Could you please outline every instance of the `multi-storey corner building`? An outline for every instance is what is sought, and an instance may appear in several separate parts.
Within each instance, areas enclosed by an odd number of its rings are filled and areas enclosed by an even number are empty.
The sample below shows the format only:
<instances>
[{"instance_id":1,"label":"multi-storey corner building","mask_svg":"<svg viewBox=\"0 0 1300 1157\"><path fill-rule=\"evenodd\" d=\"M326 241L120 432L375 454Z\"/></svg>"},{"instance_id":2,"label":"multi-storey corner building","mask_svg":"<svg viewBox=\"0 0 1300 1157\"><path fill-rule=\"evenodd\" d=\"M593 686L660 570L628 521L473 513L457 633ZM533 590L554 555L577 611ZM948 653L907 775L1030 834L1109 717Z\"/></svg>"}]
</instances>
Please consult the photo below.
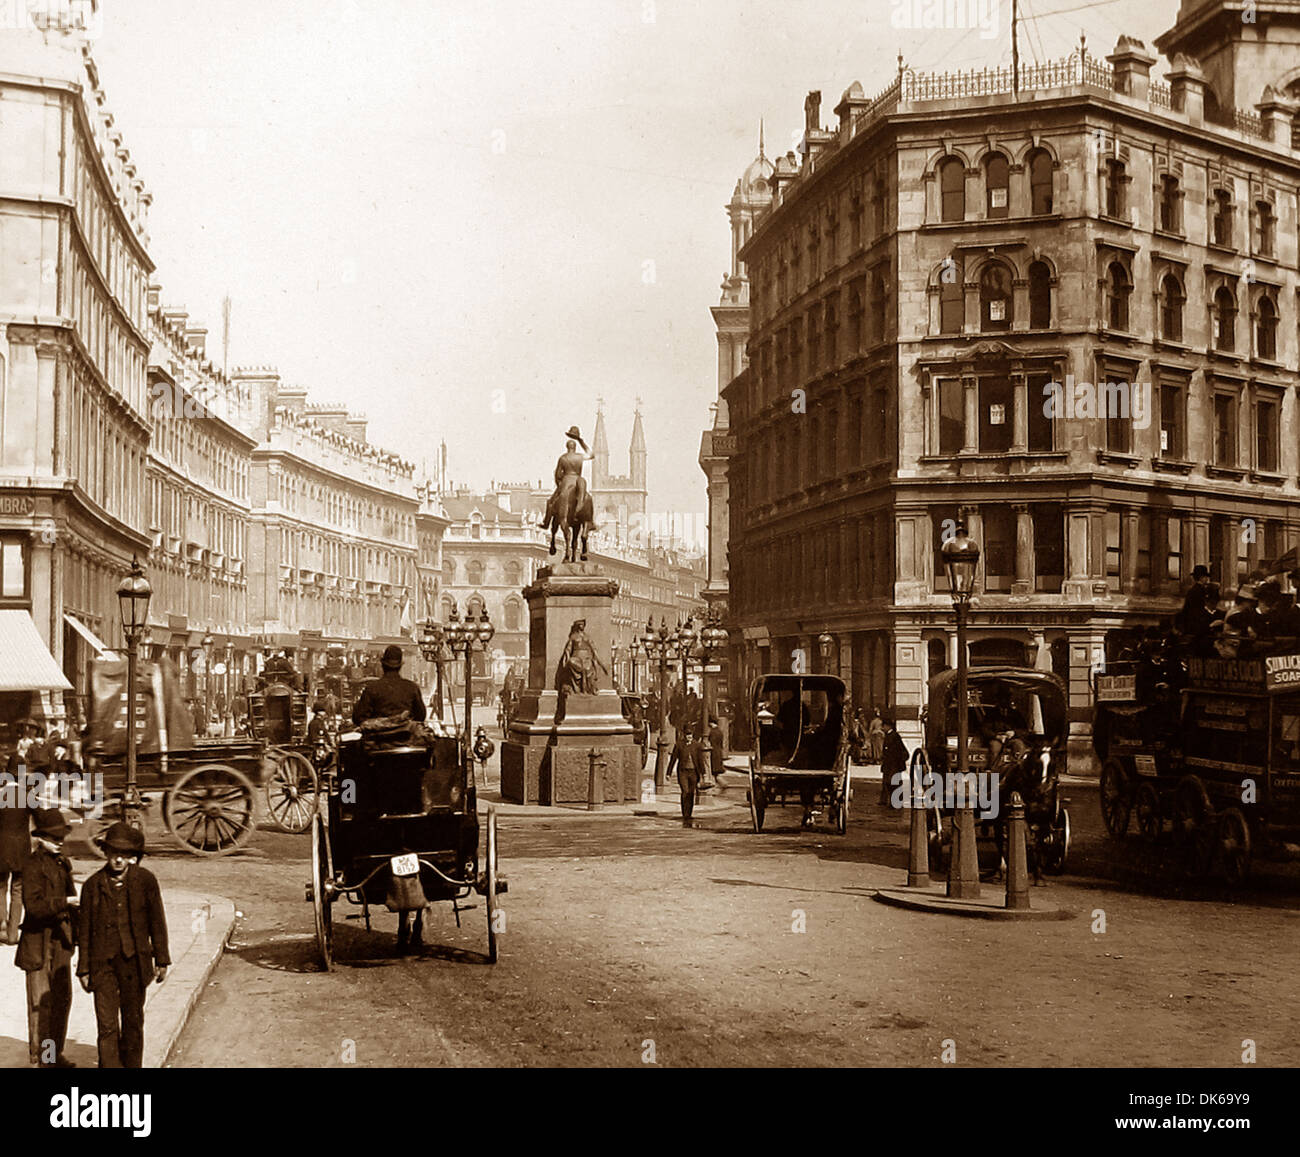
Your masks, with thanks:
<instances>
[{"instance_id":1,"label":"multi-storey corner building","mask_svg":"<svg viewBox=\"0 0 1300 1157\"><path fill-rule=\"evenodd\" d=\"M146 417L146 366L150 345L145 288L153 268L147 252L149 196L106 104L80 19L89 10L83 5L0 35L0 383L0 610L24 610L49 653L74 677L96 633L111 640L121 639L114 587L134 556L149 550L145 481L149 433ZM27 695L18 695L3 710L5 716L28 711ZM45 699L44 710L61 715L62 704ZM12 656L20 667L33 656Z\"/></svg>"},{"instance_id":2,"label":"multi-storey corner building","mask_svg":"<svg viewBox=\"0 0 1300 1157\"><path fill-rule=\"evenodd\" d=\"M838 642L831 662L861 704L891 701L913 741L929 673L956 661L951 606L938 553L944 535L963 520L983 549L970 660L1032 662L1068 678L1074 752L1086 761L1090 668L1131 632L1174 612L1195 564L1206 563L1227 588L1297 542L1297 197L1300 157L1292 145L1294 71L1277 73L1271 45L1300 28L1300 4L1271 4L1268 28L1222 23L1233 51L1215 56L1217 95L1192 51L1209 10L1231 4L1189 4L1160 44L1174 59L1164 82L1150 76L1155 57L1126 36L1104 63L1088 53L1020 70L1017 94L1009 69L925 76L905 69L874 99L853 84L837 107L838 127L822 129L818 93L808 97L803 155L779 158L770 179L774 203L740 254L752 277L749 365L724 391L738 451L731 459L731 605L749 671L787 667L796 648L819 667L817 636L826 629Z\"/></svg>"}]
</instances>

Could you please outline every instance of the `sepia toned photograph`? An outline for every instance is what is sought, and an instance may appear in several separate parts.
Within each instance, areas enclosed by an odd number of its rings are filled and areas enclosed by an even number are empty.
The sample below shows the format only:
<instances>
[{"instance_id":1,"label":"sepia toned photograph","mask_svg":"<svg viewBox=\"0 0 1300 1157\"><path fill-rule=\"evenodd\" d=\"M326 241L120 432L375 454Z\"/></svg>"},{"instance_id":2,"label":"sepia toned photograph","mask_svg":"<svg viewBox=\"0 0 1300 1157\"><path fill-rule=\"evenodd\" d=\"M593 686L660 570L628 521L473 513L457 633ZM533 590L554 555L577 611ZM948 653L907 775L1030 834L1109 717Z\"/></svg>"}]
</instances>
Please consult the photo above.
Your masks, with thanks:
<instances>
[{"instance_id":1,"label":"sepia toned photograph","mask_svg":"<svg viewBox=\"0 0 1300 1157\"><path fill-rule=\"evenodd\" d=\"M1272 1103L1257 1074L1300 1066L1295 968L1300 892L1300 0L480 0L0 0L0 1067L70 1070L28 1085L39 1123L156 1137L146 1087L84 1069L241 1070L246 1094L268 1069L328 1070L340 1097L362 1069L871 1069L905 1089L918 1072L1023 1070L1034 1100L1077 1070L1111 1070L1083 1125L1099 1131L1245 1132Z\"/></svg>"}]
</instances>

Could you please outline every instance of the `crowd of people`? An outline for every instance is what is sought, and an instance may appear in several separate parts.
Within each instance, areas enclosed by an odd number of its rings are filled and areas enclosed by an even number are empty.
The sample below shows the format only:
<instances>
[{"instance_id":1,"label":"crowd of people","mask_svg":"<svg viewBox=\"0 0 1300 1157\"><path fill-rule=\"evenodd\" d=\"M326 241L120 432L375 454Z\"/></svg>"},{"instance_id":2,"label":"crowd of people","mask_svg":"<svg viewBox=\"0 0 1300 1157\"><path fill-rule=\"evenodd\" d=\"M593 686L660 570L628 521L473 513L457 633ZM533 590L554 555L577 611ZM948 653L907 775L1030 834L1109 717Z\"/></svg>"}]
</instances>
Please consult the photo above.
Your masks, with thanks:
<instances>
[{"instance_id":1,"label":"crowd of people","mask_svg":"<svg viewBox=\"0 0 1300 1157\"><path fill-rule=\"evenodd\" d=\"M1171 635L1186 644L1192 654L1206 657L1239 658L1296 651L1300 646L1300 609L1295 604L1295 591L1284 591L1280 575L1254 575L1239 587L1230 600L1223 598L1220 585L1211 581L1208 568L1200 564L1193 569L1193 581L1184 598L1183 606L1167 630L1155 628L1147 632L1144 642L1151 646ZM1285 576L1294 587L1300 572L1290 572Z\"/></svg>"}]
</instances>

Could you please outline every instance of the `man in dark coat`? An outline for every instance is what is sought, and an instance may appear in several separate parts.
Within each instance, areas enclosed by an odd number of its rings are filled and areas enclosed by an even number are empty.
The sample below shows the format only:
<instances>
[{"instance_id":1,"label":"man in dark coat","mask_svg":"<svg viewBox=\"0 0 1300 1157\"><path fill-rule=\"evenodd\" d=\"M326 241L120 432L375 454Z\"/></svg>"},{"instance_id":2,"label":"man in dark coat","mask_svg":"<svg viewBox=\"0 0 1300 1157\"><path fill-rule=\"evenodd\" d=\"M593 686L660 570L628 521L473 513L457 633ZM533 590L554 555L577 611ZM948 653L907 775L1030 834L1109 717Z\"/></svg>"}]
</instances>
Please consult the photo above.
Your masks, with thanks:
<instances>
[{"instance_id":1,"label":"man in dark coat","mask_svg":"<svg viewBox=\"0 0 1300 1157\"><path fill-rule=\"evenodd\" d=\"M0 789L0 944L18 944L22 914L22 875L31 853L30 813L27 807L27 788L24 764L19 761L16 752L9 752Z\"/></svg>"},{"instance_id":2,"label":"man in dark coat","mask_svg":"<svg viewBox=\"0 0 1300 1157\"><path fill-rule=\"evenodd\" d=\"M143 1060L144 1000L149 983L164 981L170 962L165 914L158 882L150 871L137 866L144 853L144 837L140 831L121 821L110 826L101 843L108 862L84 886L81 906L77 974L83 988L94 995L100 1068L141 1068Z\"/></svg>"},{"instance_id":3,"label":"man in dark coat","mask_svg":"<svg viewBox=\"0 0 1300 1157\"><path fill-rule=\"evenodd\" d=\"M697 746L694 740L693 731L689 723L680 730L672 752L667 774L671 777L676 771L680 792L683 827L693 827L693 810L700 781Z\"/></svg>"},{"instance_id":4,"label":"man in dark coat","mask_svg":"<svg viewBox=\"0 0 1300 1157\"><path fill-rule=\"evenodd\" d=\"M71 827L57 809L37 809L34 814L34 848L23 875L25 912L14 962L26 975L30 1063L43 1068L76 1067L63 1056L72 997L71 962L75 944L74 921L76 900L70 862L62 853L62 843Z\"/></svg>"},{"instance_id":5,"label":"man in dark coat","mask_svg":"<svg viewBox=\"0 0 1300 1157\"><path fill-rule=\"evenodd\" d=\"M426 709L417 683L401 677L400 670L403 659L401 648L396 645L389 645L382 655L383 676L363 689L352 712L352 723L359 725L369 719L391 717L408 711L412 720L423 722L426 718Z\"/></svg>"},{"instance_id":6,"label":"man in dark coat","mask_svg":"<svg viewBox=\"0 0 1300 1157\"><path fill-rule=\"evenodd\" d=\"M895 777L901 774L905 777L898 783L906 783L905 774L908 766L909 754L905 745L896 730L892 718L882 717L884 733L881 760L882 779L881 794L879 802L881 806L890 806L892 791L898 785L895 781Z\"/></svg>"}]
</instances>

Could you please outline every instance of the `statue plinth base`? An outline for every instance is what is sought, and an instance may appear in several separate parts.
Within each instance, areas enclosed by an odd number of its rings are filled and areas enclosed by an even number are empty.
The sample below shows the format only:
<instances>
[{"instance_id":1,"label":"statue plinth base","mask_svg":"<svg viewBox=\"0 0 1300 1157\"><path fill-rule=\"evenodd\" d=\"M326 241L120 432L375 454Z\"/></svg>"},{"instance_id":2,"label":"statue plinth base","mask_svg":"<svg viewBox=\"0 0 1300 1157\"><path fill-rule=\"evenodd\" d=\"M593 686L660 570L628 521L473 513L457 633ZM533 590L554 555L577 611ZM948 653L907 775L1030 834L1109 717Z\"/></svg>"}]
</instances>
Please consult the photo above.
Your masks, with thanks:
<instances>
[{"instance_id":1,"label":"statue plinth base","mask_svg":"<svg viewBox=\"0 0 1300 1157\"><path fill-rule=\"evenodd\" d=\"M589 789L589 753L594 747L605 762L602 798L608 802L639 801L642 769L640 748L634 743L632 725L622 716L621 701L606 671L598 673L596 693L562 693L556 689L558 667L574 621L584 619L586 634L601 661L609 666L612 607L619 585L590 563L561 563L539 572L536 582L523 591L530 613L530 654L528 687L521 696L501 752L501 797L512 803L550 805L587 802Z\"/></svg>"}]
</instances>

